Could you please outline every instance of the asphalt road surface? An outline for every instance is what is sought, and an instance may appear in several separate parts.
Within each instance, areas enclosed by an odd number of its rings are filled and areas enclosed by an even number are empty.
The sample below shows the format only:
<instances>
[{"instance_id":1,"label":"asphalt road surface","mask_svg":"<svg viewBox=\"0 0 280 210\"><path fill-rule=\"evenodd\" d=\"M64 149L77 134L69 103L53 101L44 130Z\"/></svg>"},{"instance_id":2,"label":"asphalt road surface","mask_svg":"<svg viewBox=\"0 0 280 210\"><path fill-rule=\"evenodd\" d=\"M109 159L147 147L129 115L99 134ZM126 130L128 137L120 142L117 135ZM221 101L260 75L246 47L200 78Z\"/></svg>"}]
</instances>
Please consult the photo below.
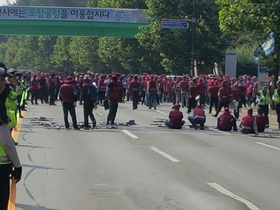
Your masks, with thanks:
<instances>
[{"instance_id":1,"label":"asphalt road surface","mask_svg":"<svg viewBox=\"0 0 280 210\"><path fill-rule=\"evenodd\" d=\"M94 110L94 114L97 120L98 129L90 130L65 130L61 105L59 101L55 107L44 104L36 105L29 105L25 114L19 131L17 148L23 167L23 174L22 179L17 185L17 194L16 209L33 210L153 210L243 210L248 209L280 210L280 134L276 128L271 128L261 137L255 137L234 132L221 132L215 129L216 118L207 115L206 130L195 130L189 127L190 123L186 120L185 126L180 130L173 130L157 124L167 117L172 105L167 103L159 105L156 110L140 105L138 110L132 110L131 102L120 103L115 123L121 124L118 129L106 129L105 124L108 111L101 106ZM81 105L76 107L78 122L83 122L83 110ZM126 126L128 120L135 120L136 125ZM187 119L186 109L181 109Z\"/></svg>"}]
</instances>

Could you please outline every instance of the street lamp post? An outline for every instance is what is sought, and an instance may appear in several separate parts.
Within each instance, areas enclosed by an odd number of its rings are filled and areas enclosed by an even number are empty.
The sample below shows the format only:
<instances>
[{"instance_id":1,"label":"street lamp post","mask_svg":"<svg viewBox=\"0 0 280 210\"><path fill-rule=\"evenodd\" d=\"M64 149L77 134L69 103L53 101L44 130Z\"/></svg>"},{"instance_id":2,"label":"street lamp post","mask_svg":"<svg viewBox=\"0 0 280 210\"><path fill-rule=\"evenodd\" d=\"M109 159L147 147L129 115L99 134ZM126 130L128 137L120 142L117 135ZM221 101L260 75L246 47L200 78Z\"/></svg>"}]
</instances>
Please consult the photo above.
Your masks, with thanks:
<instances>
[{"instance_id":1,"label":"street lamp post","mask_svg":"<svg viewBox=\"0 0 280 210\"><path fill-rule=\"evenodd\" d=\"M191 55L192 53L192 59L191 57L192 63L192 74L194 74L194 76L197 76L196 60L195 57L195 44L196 30L195 28L197 23L196 16L196 0L193 0L193 14L192 14L193 16L191 20L192 24L192 51Z\"/></svg>"}]
</instances>

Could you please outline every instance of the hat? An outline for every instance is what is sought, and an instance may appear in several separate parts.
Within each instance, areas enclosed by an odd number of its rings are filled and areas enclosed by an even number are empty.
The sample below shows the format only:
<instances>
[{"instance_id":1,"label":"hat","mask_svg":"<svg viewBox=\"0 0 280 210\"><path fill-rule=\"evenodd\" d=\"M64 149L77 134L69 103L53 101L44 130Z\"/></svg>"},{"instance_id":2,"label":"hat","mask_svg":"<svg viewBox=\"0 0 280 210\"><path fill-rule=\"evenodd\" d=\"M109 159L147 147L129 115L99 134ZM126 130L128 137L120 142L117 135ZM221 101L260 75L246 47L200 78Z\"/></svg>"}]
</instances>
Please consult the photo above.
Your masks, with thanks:
<instances>
[{"instance_id":1,"label":"hat","mask_svg":"<svg viewBox=\"0 0 280 210\"><path fill-rule=\"evenodd\" d=\"M65 82L66 83L72 83L74 81L72 77L71 76L67 76Z\"/></svg>"},{"instance_id":2,"label":"hat","mask_svg":"<svg viewBox=\"0 0 280 210\"><path fill-rule=\"evenodd\" d=\"M13 77L11 74L7 73L7 69L2 67L0 67L0 77L11 77L9 78Z\"/></svg>"},{"instance_id":3,"label":"hat","mask_svg":"<svg viewBox=\"0 0 280 210\"><path fill-rule=\"evenodd\" d=\"M225 107L224 109L224 113L231 113L229 109L229 107Z\"/></svg>"},{"instance_id":4,"label":"hat","mask_svg":"<svg viewBox=\"0 0 280 210\"><path fill-rule=\"evenodd\" d=\"M181 106L179 104L175 104L172 108L172 109L179 110Z\"/></svg>"},{"instance_id":5,"label":"hat","mask_svg":"<svg viewBox=\"0 0 280 210\"><path fill-rule=\"evenodd\" d=\"M0 67L6 69L7 71L7 68L5 64L1 61L0 62Z\"/></svg>"},{"instance_id":6,"label":"hat","mask_svg":"<svg viewBox=\"0 0 280 210\"><path fill-rule=\"evenodd\" d=\"M17 72L17 70L13 68L12 68L7 71L7 72L12 75L15 75Z\"/></svg>"}]
</instances>

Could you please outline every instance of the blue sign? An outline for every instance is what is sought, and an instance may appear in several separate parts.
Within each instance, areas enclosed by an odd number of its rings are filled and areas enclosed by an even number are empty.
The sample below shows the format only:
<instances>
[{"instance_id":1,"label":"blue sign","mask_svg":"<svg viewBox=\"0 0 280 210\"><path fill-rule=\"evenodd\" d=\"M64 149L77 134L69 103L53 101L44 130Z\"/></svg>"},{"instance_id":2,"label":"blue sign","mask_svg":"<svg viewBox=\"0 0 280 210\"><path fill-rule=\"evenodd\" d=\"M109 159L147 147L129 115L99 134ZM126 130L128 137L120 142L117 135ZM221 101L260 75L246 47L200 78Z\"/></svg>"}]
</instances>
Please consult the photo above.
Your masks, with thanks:
<instances>
[{"instance_id":1,"label":"blue sign","mask_svg":"<svg viewBox=\"0 0 280 210\"><path fill-rule=\"evenodd\" d=\"M187 29L189 26L188 22L184 21L175 21L163 20L165 21L161 21L161 28L170 29Z\"/></svg>"}]
</instances>

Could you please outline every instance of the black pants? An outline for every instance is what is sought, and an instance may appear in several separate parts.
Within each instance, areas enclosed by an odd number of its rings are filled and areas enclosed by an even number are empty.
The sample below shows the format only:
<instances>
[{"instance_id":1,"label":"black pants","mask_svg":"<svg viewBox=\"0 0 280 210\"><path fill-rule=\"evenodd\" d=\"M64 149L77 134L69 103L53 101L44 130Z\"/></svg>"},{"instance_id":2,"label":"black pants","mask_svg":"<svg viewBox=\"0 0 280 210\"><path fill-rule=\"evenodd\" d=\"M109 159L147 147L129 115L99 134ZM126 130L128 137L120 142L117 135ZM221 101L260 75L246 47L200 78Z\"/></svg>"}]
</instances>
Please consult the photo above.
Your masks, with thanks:
<instances>
[{"instance_id":1,"label":"black pants","mask_svg":"<svg viewBox=\"0 0 280 210\"><path fill-rule=\"evenodd\" d=\"M197 100L196 102L195 98L189 98L189 100L188 111L186 112L190 113L192 110L193 109L194 109L197 104Z\"/></svg>"},{"instance_id":2,"label":"black pants","mask_svg":"<svg viewBox=\"0 0 280 210\"><path fill-rule=\"evenodd\" d=\"M277 103L275 109L276 107L277 119L278 125L280 125L280 103Z\"/></svg>"},{"instance_id":3,"label":"black pants","mask_svg":"<svg viewBox=\"0 0 280 210\"><path fill-rule=\"evenodd\" d=\"M39 93L39 90L37 89L32 89L31 92L31 102L33 105L35 99L35 104L37 104L38 97Z\"/></svg>"},{"instance_id":4,"label":"black pants","mask_svg":"<svg viewBox=\"0 0 280 210\"><path fill-rule=\"evenodd\" d=\"M94 125L95 118L93 114L93 110L95 101L91 100L86 102L85 102L83 107L84 111L84 123L85 127L89 127L89 123L88 118L89 116L91 120Z\"/></svg>"},{"instance_id":5,"label":"black pants","mask_svg":"<svg viewBox=\"0 0 280 210\"><path fill-rule=\"evenodd\" d=\"M12 165L10 164L3 164L5 165L0 165L0 210L7 210L8 202L9 198L10 186L10 175L12 171Z\"/></svg>"},{"instance_id":6,"label":"black pants","mask_svg":"<svg viewBox=\"0 0 280 210\"><path fill-rule=\"evenodd\" d=\"M137 109L138 107L139 96L139 92L132 92L132 101L133 109Z\"/></svg>"},{"instance_id":7,"label":"black pants","mask_svg":"<svg viewBox=\"0 0 280 210\"><path fill-rule=\"evenodd\" d=\"M229 107L230 101L228 100L226 101L220 101L218 107L217 111L215 115L217 117L223 106L224 107Z\"/></svg>"},{"instance_id":8,"label":"black pants","mask_svg":"<svg viewBox=\"0 0 280 210\"><path fill-rule=\"evenodd\" d=\"M214 105L215 109L216 112L218 108L218 97L211 97L210 100L209 113L212 113L213 104Z\"/></svg>"},{"instance_id":9,"label":"black pants","mask_svg":"<svg viewBox=\"0 0 280 210\"><path fill-rule=\"evenodd\" d=\"M72 104L74 103L63 102L62 107L63 105L63 110L64 118L65 128L69 128L70 124L69 126L68 115L68 111L70 114L72 119L73 125L74 128L78 128L77 123L75 108L76 107Z\"/></svg>"},{"instance_id":10,"label":"black pants","mask_svg":"<svg viewBox=\"0 0 280 210\"><path fill-rule=\"evenodd\" d=\"M113 125L115 123L115 119L118 107L118 99L109 99L109 112L107 118L107 124L109 124Z\"/></svg>"}]
</instances>

